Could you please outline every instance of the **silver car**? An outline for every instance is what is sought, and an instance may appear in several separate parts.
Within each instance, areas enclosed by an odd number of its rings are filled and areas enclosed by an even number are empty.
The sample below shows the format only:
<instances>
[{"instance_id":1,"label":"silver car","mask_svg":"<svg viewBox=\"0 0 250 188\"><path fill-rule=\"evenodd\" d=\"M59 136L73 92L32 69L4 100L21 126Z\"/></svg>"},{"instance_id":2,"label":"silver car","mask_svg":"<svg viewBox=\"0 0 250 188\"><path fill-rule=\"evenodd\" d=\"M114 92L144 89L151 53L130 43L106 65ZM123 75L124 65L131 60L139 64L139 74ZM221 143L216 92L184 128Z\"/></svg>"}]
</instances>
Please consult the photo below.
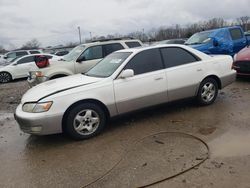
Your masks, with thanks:
<instances>
[{"instance_id":1,"label":"silver car","mask_svg":"<svg viewBox=\"0 0 250 188\"><path fill-rule=\"evenodd\" d=\"M27 91L16 110L15 117L20 126L21 130L27 133L39 135L44 135L64 132L76 139L84 139L92 137L101 132L105 126L109 118L132 111L159 104L190 97L196 97L197 101L202 105L208 105L213 103L217 96L218 90L230 84L235 80L236 72L231 69L233 59L229 56L219 56L211 57L203 53L184 45L162 45L142 48L122 50L111 54L105 58L85 74L79 74L42 83Z\"/></svg>"}]
</instances>

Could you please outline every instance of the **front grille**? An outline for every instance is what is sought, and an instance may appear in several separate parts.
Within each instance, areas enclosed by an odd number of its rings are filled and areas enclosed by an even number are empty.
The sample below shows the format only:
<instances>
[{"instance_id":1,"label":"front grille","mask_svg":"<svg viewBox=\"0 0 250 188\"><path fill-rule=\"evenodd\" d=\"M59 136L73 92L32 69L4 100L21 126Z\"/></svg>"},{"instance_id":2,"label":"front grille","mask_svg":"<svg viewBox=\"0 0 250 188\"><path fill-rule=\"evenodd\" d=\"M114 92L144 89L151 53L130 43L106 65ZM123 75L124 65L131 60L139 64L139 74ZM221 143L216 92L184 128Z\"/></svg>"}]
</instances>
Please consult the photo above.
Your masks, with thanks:
<instances>
[{"instance_id":1,"label":"front grille","mask_svg":"<svg viewBox=\"0 0 250 188\"><path fill-rule=\"evenodd\" d=\"M250 61L238 61L237 63L236 61L234 65L238 67L237 70L238 72L243 73L250 73Z\"/></svg>"}]
</instances>

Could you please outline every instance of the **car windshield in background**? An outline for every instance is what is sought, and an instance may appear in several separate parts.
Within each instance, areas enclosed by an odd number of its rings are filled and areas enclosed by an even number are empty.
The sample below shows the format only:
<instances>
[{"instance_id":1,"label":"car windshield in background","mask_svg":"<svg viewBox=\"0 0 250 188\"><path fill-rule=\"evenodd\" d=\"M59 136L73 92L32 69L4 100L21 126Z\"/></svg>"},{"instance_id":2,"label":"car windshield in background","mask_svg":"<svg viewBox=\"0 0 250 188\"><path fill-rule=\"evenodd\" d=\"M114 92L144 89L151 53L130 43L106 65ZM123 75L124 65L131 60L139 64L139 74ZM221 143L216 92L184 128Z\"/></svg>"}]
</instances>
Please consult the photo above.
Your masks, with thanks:
<instances>
[{"instance_id":1,"label":"car windshield in background","mask_svg":"<svg viewBox=\"0 0 250 188\"><path fill-rule=\"evenodd\" d=\"M209 37L212 32L213 31L208 31L210 32L203 32L194 34L191 38L189 38L185 44L188 45L193 45L205 43L209 42L211 39Z\"/></svg>"},{"instance_id":2,"label":"car windshield in background","mask_svg":"<svg viewBox=\"0 0 250 188\"><path fill-rule=\"evenodd\" d=\"M81 46L78 46L71 50L67 55L63 56L63 60L68 61L74 61L81 55L85 48L85 46L83 45L79 45Z\"/></svg>"},{"instance_id":3,"label":"car windshield in background","mask_svg":"<svg viewBox=\"0 0 250 188\"><path fill-rule=\"evenodd\" d=\"M130 52L116 52L111 54L102 60L95 66L86 73L85 75L95 77L108 77L112 75L117 69L132 53Z\"/></svg>"}]
</instances>

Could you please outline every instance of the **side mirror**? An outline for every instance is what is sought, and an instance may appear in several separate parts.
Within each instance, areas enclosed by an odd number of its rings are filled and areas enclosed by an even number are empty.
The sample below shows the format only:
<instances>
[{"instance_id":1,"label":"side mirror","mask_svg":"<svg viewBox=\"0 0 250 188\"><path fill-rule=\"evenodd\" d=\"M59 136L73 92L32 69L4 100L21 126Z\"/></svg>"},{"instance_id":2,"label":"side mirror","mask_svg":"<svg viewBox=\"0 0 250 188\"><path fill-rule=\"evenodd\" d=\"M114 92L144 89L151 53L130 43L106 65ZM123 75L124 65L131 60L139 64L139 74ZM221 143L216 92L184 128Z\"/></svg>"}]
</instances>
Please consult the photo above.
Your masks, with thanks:
<instances>
[{"instance_id":1,"label":"side mirror","mask_svg":"<svg viewBox=\"0 0 250 188\"><path fill-rule=\"evenodd\" d=\"M215 47L219 46L219 43L217 39L213 39L213 44Z\"/></svg>"},{"instance_id":2,"label":"side mirror","mask_svg":"<svg viewBox=\"0 0 250 188\"><path fill-rule=\"evenodd\" d=\"M127 78L135 76L134 75L134 71L131 69L126 69L125 71L124 69L120 75L120 78L124 79Z\"/></svg>"},{"instance_id":3,"label":"side mirror","mask_svg":"<svg viewBox=\"0 0 250 188\"><path fill-rule=\"evenodd\" d=\"M16 63L11 64L14 66L15 66L18 64Z\"/></svg>"},{"instance_id":4,"label":"side mirror","mask_svg":"<svg viewBox=\"0 0 250 188\"><path fill-rule=\"evenodd\" d=\"M9 58L5 55L5 56L2 57L5 59Z\"/></svg>"},{"instance_id":5,"label":"side mirror","mask_svg":"<svg viewBox=\"0 0 250 188\"><path fill-rule=\"evenodd\" d=\"M76 62L81 63L82 61L86 61L86 59L84 55L83 57L79 57L76 61Z\"/></svg>"}]
</instances>

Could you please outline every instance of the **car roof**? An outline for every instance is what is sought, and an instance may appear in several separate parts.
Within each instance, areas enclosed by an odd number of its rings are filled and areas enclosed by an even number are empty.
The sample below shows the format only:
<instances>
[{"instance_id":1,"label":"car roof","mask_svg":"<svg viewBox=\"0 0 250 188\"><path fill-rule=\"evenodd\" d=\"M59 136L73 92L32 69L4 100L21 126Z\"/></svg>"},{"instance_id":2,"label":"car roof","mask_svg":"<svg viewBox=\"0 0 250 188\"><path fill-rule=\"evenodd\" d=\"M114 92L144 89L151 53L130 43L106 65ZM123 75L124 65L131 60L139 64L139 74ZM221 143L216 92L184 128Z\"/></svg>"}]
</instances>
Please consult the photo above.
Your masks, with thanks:
<instances>
[{"instance_id":1,"label":"car roof","mask_svg":"<svg viewBox=\"0 0 250 188\"><path fill-rule=\"evenodd\" d=\"M115 43L128 42L137 42L141 43L141 41L137 39L123 39L119 40L113 40L103 41L99 41L87 43L85 43L78 46L92 46L96 45L111 44Z\"/></svg>"}]
</instances>

